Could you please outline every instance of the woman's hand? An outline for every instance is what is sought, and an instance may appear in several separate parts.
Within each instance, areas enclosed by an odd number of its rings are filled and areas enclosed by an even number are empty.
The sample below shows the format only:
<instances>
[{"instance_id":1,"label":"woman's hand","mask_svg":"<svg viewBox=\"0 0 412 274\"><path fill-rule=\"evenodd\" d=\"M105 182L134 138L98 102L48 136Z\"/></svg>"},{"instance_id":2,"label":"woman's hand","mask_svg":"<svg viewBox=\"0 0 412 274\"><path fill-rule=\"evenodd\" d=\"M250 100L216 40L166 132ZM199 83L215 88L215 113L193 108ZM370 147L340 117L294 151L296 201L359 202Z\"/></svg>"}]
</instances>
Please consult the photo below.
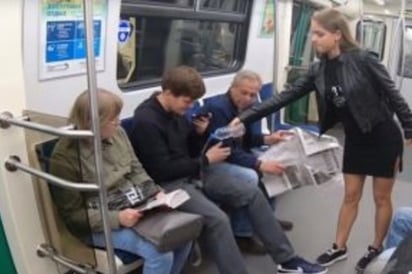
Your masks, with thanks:
<instances>
[{"instance_id":1,"label":"woman's hand","mask_svg":"<svg viewBox=\"0 0 412 274\"><path fill-rule=\"evenodd\" d=\"M129 208L119 211L118 216L119 223L124 227L128 227L127 228L134 226L143 216L143 214L137 210L136 209Z\"/></svg>"},{"instance_id":2,"label":"woman's hand","mask_svg":"<svg viewBox=\"0 0 412 274\"><path fill-rule=\"evenodd\" d=\"M166 195L164 191L162 190L163 191L159 191L156 195L156 199L159 200L163 199L165 196Z\"/></svg>"},{"instance_id":3,"label":"woman's hand","mask_svg":"<svg viewBox=\"0 0 412 274\"><path fill-rule=\"evenodd\" d=\"M412 146L412 138L410 139L406 139L405 142L406 146Z\"/></svg>"}]
</instances>

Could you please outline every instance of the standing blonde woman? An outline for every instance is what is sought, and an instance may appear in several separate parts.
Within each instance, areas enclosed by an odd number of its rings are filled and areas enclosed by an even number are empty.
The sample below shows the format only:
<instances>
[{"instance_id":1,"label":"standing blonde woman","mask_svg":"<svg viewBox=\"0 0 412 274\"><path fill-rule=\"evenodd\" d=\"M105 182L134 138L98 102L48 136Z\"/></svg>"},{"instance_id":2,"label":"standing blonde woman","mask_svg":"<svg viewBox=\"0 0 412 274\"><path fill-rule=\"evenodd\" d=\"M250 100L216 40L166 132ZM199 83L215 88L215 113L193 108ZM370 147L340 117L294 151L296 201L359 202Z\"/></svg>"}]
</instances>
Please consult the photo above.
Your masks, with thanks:
<instances>
[{"instance_id":1,"label":"standing blonde woman","mask_svg":"<svg viewBox=\"0 0 412 274\"><path fill-rule=\"evenodd\" d=\"M376 210L375 221L375 236L365 254L357 263L356 268L360 273L382 250L382 243L386 235L392 214L391 195L396 173L400 169L403 149L403 140L401 132L393 117L395 112L401 124L408 144L412 143L412 113L404 99L396 88L387 71L373 53L360 49L350 33L345 16L335 9L324 9L314 14L311 21L312 41L320 60L311 64L308 73L293 84L290 88L257 106L242 113L232 123L249 123L276 111L315 90L317 96L320 131L321 135L340 121L344 125L345 141L343 167L345 190L338 221L336 237L332 247L318 257L318 262L326 267L347 257L347 243L352 226L356 218L366 176L373 176L373 192Z\"/></svg>"}]
</instances>

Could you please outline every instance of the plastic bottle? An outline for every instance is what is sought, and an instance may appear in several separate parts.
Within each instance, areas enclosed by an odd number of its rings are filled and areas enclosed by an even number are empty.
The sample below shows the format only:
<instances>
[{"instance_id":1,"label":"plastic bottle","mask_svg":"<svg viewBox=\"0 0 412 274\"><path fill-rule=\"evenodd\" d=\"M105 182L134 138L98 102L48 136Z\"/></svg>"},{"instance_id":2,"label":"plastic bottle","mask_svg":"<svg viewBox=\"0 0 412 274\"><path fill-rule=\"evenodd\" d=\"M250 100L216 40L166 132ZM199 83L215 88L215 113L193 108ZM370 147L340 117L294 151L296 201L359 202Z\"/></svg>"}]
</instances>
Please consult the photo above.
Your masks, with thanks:
<instances>
[{"instance_id":1,"label":"plastic bottle","mask_svg":"<svg viewBox=\"0 0 412 274\"><path fill-rule=\"evenodd\" d=\"M239 125L232 127L227 126L218 128L215 131L212 135L214 139L221 140L219 141L225 140L231 138L238 138L244 135L245 133L245 127L243 124L239 124Z\"/></svg>"}]
</instances>

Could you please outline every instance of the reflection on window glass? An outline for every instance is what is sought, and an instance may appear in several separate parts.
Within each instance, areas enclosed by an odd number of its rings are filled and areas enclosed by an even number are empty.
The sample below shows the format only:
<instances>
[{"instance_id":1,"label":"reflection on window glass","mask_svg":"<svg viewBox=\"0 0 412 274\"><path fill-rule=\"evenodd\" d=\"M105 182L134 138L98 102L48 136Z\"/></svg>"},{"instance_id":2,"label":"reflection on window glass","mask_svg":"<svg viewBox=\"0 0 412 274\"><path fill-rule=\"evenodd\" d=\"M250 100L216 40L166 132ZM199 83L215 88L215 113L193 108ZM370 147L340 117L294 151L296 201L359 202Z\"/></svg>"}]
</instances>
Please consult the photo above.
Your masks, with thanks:
<instances>
[{"instance_id":1,"label":"reflection on window glass","mask_svg":"<svg viewBox=\"0 0 412 274\"><path fill-rule=\"evenodd\" d=\"M159 4L174 5L186 7L193 7L194 5L194 0L139 0L141 1L136 1L136 2L152 4Z\"/></svg>"},{"instance_id":2,"label":"reflection on window glass","mask_svg":"<svg viewBox=\"0 0 412 274\"><path fill-rule=\"evenodd\" d=\"M404 49L401 45L401 50L400 59L398 63L399 64L398 69L398 73L401 77L402 63L403 50L405 50L405 58L404 71L403 76L408 78L412 78L412 26L408 26L406 27L405 36L405 47Z\"/></svg>"},{"instance_id":3,"label":"reflection on window glass","mask_svg":"<svg viewBox=\"0 0 412 274\"><path fill-rule=\"evenodd\" d=\"M386 35L386 27L385 23L380 21L364 20L363 23L363 41L361 41L362 47L371 50L379 55L381 61L383 57ZM357 40L360 41L361 37L360 33L361 29L361 24L362 23L358 22L357 27Z\"/></svg>"},{"instance_id":4,"label":"reflection on window glass","mask_svg":"<svg viewBox=\"0 0 412 274\"><path fill-rule=\"evenodd\" d=\"M149 80L161 77L165 68L184 64L194 67L201 72L209 72L233 67L235 63L235 39L238 26L228 23L186 20L177 20L165 18L136 18L132 17L128 20L132 19L137 21L136 38L136 71L128 80L128 82ZM119 77L124 79L128 72L119 70ZM131 68L131 65L125 66L124 62L120 62L123 69ZM134 61L130 60L125 64L130 64ZM123 53L123 60L127 59Z\"/></svg>"},{"instance_id":5,"label":"reflection on window glass","mask_svg":"<svg viewBox=\"0 0 412 274\"><path fill-rule=\"evenodd\" d=\"M242 14L245 10L247 1L239 0L201 0L200 8L204 9L217 10L221 11L234 12L242 12Z\"/></svg>"},{"instance_id":6,"label":"reflection on window glass","mask_svg":"<svg viewBox=\"0 0 412 274\"><path fill-rule=\"evenodd\" d=\"M164 1L162 2L185 4L196 3L200 4L200 10L193 8L181 11L175 16L170 15L156 4L144 5L143 9L139 9L139 4L135 6L136 12L126 10L121 14L118 39L117 70L117 76L119 87L126 91L142 85L157 85L165 69L176 66L183 65L192 66L202 73L213 74L222 74L235 71L242 63L245 56L248 22L246 10L238 13L248 5L249 1L243 0L226 0L214 1L198 0L202 2L183 0L177 1Z\"/></svg>"}]
</instances>

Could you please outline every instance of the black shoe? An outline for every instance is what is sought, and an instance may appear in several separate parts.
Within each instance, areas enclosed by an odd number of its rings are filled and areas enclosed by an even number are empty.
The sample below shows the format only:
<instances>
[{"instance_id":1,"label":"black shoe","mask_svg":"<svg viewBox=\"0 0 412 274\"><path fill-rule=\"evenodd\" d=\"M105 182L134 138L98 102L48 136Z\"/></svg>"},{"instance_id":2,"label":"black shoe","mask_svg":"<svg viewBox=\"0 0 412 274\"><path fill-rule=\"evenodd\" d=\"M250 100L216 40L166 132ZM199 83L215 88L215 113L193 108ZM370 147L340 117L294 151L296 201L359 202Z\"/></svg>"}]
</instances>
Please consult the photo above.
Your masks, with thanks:
<instances>
[{"instance_id":1,"label":"black shoe","mask_svg":"<svg viewBox=\"0 0 412 274\"><path fill-rule=\"evenodd\" d=\"M293 228L293 222L284 220L279 220L278 218L278 221L281 227L284 231L291 231Z\"/></svg>"},{"instance_id":2,"label":"black shoe","mask_svg":"<svg viewBox=\"0 0 412 274\"><path fill-rule=\"evenodd\" d=\"M368 246L367 251L363 257L359 260L355 268L358 273L363 273L369 263L377 257L383 250L382 246L378 249L374 247L370 246Z\"/></svg>"},{"instance_id":3,"label":"black shoe","mask_svg":"<svg viewBox=\"0 0 412 274\"><path fill-rule=\"evenodd\" d=\"M318 263L323 266L328 266L338 261L343 260L347 258L347 248L341 248L339 249L335 243L334 243L331 249L329 249L318 257L317 260Z\"/></svg>"},{"instance_id":4,"label":"black shoe","mask_svg":"<svg viewBox=\"0 0 412 274\"><path fill-rule=\"evenodd\" d=\"M267 251L263 244L253 237L236 237L236 241L238 246L241 251L247 253L257 255L263 255L267 254Z\"/></svg>"}]
</instances>

